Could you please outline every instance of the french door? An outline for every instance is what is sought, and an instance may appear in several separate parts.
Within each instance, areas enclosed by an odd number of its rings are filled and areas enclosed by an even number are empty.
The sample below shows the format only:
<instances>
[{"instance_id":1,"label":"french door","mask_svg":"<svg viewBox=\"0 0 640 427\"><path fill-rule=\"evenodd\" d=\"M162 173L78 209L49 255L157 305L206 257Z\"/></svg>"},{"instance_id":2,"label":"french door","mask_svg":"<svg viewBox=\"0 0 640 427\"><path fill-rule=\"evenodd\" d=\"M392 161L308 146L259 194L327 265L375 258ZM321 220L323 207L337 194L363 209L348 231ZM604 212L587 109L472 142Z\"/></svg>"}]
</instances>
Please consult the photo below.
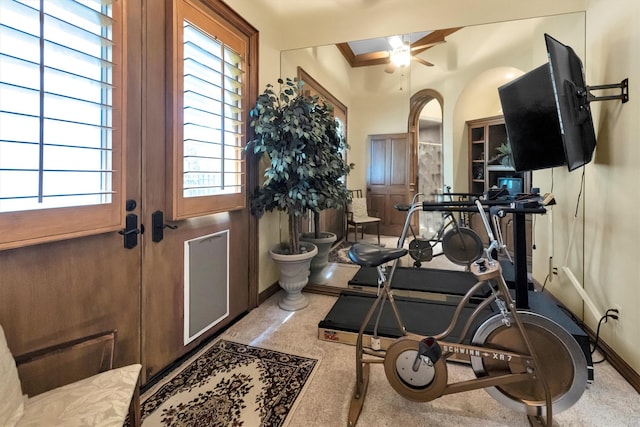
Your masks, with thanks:
<instances>
[{"instance_id":1,"label":"french door","mask_svg":"<svg viewBox=\"0 0 640 427\"><path fill-rule=\"evenodd\" d=\"M126 24L125 74L126 118L123 127L126 143L124 169L126 202L123 207L128 224L120 230L0 251L0 320L13 354L19 354L54 343L112 329L118 329L115 360L117 366L138 362L143 363L142 384L147 382L181 356L190 351L240 314L257 305L257 289L256 270L256 223L246 208L177 221L158 221L159 213L166 214L170 189L166 166L172 163L167 148L167 94L166 55L167 7L157 7L152 0L128 0L124 3ZM219 233L228 235L228 315L186 344L185 337L185 242ZM25 393L34 393L77 378L78 374L73 366L63 362L60 369L44 378L36 373L20 373ZM219 0L203 0L204 10L222 10L221 16L231 16L232 12ZM247 71L249 81L257 80L255 71ZM252 164L247 170L247 183L252 181ZM255 94L255 86L249 85L249 94ZM252 50L258 46L252 38Z\"/></svg>"},{"instance_id":2,"label":"french door","mask_svg":"<svg viewBox=\"0 0 640 427\"><path fill-rule=\"evenodd\" d=\"M175 18L169 8L144 7L141 19L144 44L142 48L141 111L141 162L142 216L147 228L141 246L141 359L143 366L143 382L148 380L242 313L257 305L257 280L253 280L253 290L249 285L249 277L255 266L250 266L250 248L256 248L255 218L251 217L247 208L233 210L181 220L171 221L169 209L171 191L175 191L169 178L169 168L175 163L168 145L171 126L167 126L167 105L171 105L171 97L183 96L165 89L173 78L166 68L168 52L171 52L167 35ZM223 316L214 315L210 327L208 319L196 338L186 340L185 328L189 330L190 300L185 300L191 280L189 274L188 259L185 255L193 245L201 246L200 239L206 242L222 233L228 244L215 254L226 254L226 259L205 261L205 265L219 261L219 267L226 270L226 277L204 278L205 282L221 289L222 294L204 305L204 310L225 305L224 298L228 298L228 310L223 310ZM173 13L184 3L203 13L216 13L216 19L222 19L231 12L219 2L174 1ZM162 240L152 237L151 229L162 234ZM215 12L209 7L213 2L220 6ZM247 70L245 78L250 81L252 73ZM165 220L158 224L159 212ZM181 29L183 25L181 21L176 24Z\"/></svg>"}]
</instances>

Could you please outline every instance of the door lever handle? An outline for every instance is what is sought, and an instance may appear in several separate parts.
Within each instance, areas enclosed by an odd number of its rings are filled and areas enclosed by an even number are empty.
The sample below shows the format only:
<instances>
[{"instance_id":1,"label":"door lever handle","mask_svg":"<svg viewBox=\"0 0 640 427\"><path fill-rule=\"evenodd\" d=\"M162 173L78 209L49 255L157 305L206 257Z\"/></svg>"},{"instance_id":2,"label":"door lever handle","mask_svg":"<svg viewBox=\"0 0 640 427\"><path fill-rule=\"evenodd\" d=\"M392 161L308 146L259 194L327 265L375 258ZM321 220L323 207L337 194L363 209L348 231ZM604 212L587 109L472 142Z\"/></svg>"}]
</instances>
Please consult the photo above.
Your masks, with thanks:
<instances>
[{"instance_id":1,"label":"door lever handle","mask_svg":"<svg viewBox=\"0 0 640 427\"><path fill-rule=\"evenodd\" d=\"M164 234L164 228L175 229L179 227L175 225L164 224L164 219L163 212L158 210L152 214L152 242L159 242L163 240Z\"/></svg>"},{"instance_id":2,"label":"door lever handle","mask_svg":"<svg viewBox=\"0 0 640 427\"><path fill-rule=\"evenodd\" d=\"M140 230L138 229L134 229L128 230L124 229L117 232L120 234L126 236L133 234L140 234Z\"/></svg>"},{"instance_id":3,"label":"door lever handle","mask_svg":"<svg viewBox=\"0 0 640 427\"><path fill-rule=\"evenodd\" d=\"M123 236L124 240L124 246L126 249L130 249L134 248L137 244L137 235L142 234L142 230L138 229L138 218L136 214L131 213L126 216L125 228L117 232Z\"/></svg>"}]
</instances>

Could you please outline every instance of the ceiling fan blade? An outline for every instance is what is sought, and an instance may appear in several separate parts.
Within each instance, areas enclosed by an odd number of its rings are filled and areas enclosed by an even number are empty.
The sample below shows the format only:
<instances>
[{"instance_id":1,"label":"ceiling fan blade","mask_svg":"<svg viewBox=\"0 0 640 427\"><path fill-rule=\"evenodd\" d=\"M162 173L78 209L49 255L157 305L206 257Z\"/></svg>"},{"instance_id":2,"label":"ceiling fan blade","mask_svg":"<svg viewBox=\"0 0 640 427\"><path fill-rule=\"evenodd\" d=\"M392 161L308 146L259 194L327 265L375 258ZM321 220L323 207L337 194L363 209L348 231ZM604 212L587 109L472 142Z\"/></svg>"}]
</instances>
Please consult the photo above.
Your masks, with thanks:
<instances>
[{"instance_id":1,"label":"ceiling fan blade","mask_svg":"<svg viewBox=\"0 0 640 427\"><path fill-rule=\"evenodd\" d=\"M420 44L415 43L411 45L411 49L412 51L417 50L425 50L431 47L441 44L446 43L446 40L443 39L443 40L432 42Z\"/></svg>"},{"instance_id":2,"label":"ceiling fan blade","mask_svg":"<svg viewBox=\"0 0 640 427\"><path fill-rule=\"evenodd\" d=\"M431 67L435 65L434 64L416 56L412 56L412 59L419 63L423 64L423 65Z\"/></svg>"},{"instance_id":3,"label":"ceiling fan blade","mask_svg":"<svg viewBox=\"0 0 640 427\"><path fill-rule=\"evenodd\" d=\"M358 55L358 59L364 61L388 61L389 59L389 52L387 51L375 51L377 52L372 52Z\"/></svg>"},{"instance_id":4,"label":"ceiling fan blade","mask_svg":"<svg viewBox=\"0 0 640 427\"><path fill-rule=\"evenodd\" d=\"M396 68L395 64L393 62L389 61L389 62L386 66L384 70L385 72L390 74L394 73L394 72Z\"/></svg>"}]
</instances>

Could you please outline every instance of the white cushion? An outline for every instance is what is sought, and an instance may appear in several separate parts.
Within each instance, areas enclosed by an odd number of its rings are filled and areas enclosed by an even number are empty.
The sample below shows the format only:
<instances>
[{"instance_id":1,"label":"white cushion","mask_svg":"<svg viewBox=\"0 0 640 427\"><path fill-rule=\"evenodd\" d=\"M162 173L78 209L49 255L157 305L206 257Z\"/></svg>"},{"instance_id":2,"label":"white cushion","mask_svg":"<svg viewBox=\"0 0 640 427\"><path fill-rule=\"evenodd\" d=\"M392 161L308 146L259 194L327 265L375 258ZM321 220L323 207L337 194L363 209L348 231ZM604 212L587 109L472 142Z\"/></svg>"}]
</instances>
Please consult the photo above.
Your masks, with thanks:
<instances>
[{"instance_id":1,"label":"white cushion","mask_svg":"<svg viewBox=\"0 0 640 427\"><path fill-rule=\"evenodd\" d=\"M380 221L380 218L374 217L369 216L366 203L366 198L353 198L350 206L348 209L353 215L353 222L358 223L367 223L376 222Z\"/></svg>"},{"instance_id":2,"label":"white cushion","mask_svg":"<svg viewBox=\"0 0 640 427\"><path fill-rule=\"evenodd\" d=\"M128 413L129 406L136 386L141 368L140 363L110 370L56 389L35 396L27 401L24 410L24 416L17 425L21 427L26 426L66 426L80 426L121 427Z\"/></svg>"},{"instance_id":3,"label":"white cushion","mask_svg":"<svg viewBox=\"0 0 640 427\"><path fill-rule=\"evenodd\" d=\"M353 214L354 218L360 218L369 216L368 214L366 202L366 198L353 198L351 204L351 211Z\"/></svg>"},{"instance_id":4,"label":"white cushion","mask_svg":"<svg viewBox=\"0 0 640 427\"><path fill-rule=\"evenodd\" d=\"M8 347L2 327L0 325L0 426L14 427L23 414L24 406L24 400L22 393L21 386L16 366L15 361Z\"/></svg>"}]
</instances>

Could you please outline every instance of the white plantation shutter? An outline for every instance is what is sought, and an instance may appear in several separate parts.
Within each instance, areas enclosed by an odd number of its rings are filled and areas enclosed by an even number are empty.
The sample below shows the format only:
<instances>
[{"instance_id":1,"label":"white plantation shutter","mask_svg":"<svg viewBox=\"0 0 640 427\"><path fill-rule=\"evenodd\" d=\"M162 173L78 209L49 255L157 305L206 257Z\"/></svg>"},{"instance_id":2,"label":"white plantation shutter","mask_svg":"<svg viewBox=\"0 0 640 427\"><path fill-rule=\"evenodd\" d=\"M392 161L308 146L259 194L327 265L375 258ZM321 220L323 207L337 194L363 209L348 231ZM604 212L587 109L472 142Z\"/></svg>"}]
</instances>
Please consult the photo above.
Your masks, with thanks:
<instances>
[{"instance_id":1,"label":"white plantation shutter","mask_svg":"<svg viewBox=\"0 0 640 427\"><path fill-rule=\"evenodd\" d=\"M121 118L120 68L117 60L120 54L120 2L108 0L0 0L0 230L11 234L0 237L0 245L17 246L16 241L51 240L69 235L86 234L116 227L120 223L121 189L122 180L120 128ZM35 213L51 215L52 227L37 227L34 233L12 230L12 221L28 222ZM83 211L96 220L57 221L56 216L70 216L63 208L89 207ZM73 215L83 215L81 210Z\"/></svg>"},{"instance_id":2,"label":"white plantation shutter","mask_svg":"<svg viewBox=\"0 0 640 427\"><path fill-rule=\"evenodd\" d=\"M246 109L244 103L246 43L216 21L207 16L188 2L183 2L175 36L176 51L174 69L176 70L174 107L175 129L173 141L174 147L174 195L173 218L176 219L243 208L245 203L245 165L243 152Z\"/></svg>"},{"instance_id":3,"label":"white plantation shutter","mask_svg":"<svg viewBox=\"0 0 640 427\"><path fill-rule=\"evenodd\" d=\"M194 27L186 20L184 26L184 122L183 126L184 148L184 168L183 193L184 197L194 197L219 194L238 193L242 190L241 160L242 88L242 59L240 55L227 47L223 43Z\"/></svg>"}]
</instances>

